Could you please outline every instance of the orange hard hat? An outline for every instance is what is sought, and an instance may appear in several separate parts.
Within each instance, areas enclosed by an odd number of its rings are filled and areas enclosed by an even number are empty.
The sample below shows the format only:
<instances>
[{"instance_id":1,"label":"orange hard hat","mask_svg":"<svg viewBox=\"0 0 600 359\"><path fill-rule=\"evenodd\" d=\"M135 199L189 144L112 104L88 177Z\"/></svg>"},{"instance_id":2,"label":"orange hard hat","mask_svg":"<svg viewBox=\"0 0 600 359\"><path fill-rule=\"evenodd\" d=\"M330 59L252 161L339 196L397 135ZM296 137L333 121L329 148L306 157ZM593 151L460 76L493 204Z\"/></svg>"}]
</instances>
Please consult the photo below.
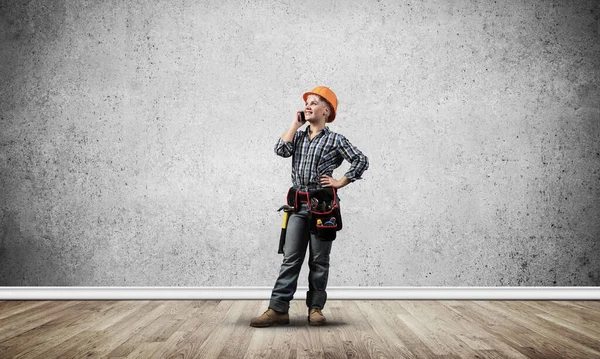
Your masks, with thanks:
<instances>
[{"instance_id":1,"label":"orange hard hat","mask_svg":"<svg viewBox=\"0 0 600 359\"><path fill-rule=\"evenodd\" d=\"M333 122L336 116L338 100L334 92L327 87L323 86L317 86L311 91L303 94L303 98L306 103L307 97L311 94L315 94L320 96L326 100L331 106L333 110L333 114L330 115L327 122Z\"/></svg>"}]
</instances>

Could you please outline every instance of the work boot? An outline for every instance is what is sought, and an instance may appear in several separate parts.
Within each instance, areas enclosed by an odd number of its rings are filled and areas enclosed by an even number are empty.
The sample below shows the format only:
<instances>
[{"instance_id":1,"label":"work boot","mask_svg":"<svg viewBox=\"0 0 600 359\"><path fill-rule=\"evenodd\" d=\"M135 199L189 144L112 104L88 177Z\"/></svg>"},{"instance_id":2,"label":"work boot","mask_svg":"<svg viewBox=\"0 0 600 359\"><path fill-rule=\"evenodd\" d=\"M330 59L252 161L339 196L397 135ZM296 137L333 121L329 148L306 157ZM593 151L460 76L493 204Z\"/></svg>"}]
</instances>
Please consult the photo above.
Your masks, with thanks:
<instances>
[{"instance_id":1,"label":"work boot","mask_svg":"<svg viewBox=\"0 0 600 359\"><path fill-rule=\"evenodd\" d=\"M281 325L289 324L289 313L280 313L270 308L264 312L261 316L253 318L251 321L250 326L255 327L268 327L276 324Z\"/></svg>"},{"instance_id":2,"label":"work boot","mask_svg":"<svg viewBox=\"0 0 600 359\"><path fill-rule=\"evenodd\" d=\"M309 313L308 320L310 325L316 326L323 325L326 323L326 319L322 312L323 311L319 308L310 308Z\"/></svg>"}]
</instances>

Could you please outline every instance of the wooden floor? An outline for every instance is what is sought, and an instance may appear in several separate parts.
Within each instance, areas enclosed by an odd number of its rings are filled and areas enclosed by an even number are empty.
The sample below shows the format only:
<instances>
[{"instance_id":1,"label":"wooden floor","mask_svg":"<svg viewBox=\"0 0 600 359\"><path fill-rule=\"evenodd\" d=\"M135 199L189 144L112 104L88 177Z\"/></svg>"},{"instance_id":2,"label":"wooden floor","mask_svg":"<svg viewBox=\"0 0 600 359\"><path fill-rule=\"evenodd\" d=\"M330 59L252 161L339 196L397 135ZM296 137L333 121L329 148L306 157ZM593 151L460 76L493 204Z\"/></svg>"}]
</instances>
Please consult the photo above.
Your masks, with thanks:
<instances>
[{"instance_id":1,"label":"wooden floor","mask_svg":"<svg viewBox=\"0 0 600 359\"><path fill-rule=\"evenodd\" d=\"M267 301L2 301L0 305L0 358L217 358L546 358L600 358L600 301L329 301L324 311L329 325L322 327L308 327L303 301L293 301L290 313L291 325L259 329L248 326L250 319L266 310Z\"/></svg>"}]
</instances>

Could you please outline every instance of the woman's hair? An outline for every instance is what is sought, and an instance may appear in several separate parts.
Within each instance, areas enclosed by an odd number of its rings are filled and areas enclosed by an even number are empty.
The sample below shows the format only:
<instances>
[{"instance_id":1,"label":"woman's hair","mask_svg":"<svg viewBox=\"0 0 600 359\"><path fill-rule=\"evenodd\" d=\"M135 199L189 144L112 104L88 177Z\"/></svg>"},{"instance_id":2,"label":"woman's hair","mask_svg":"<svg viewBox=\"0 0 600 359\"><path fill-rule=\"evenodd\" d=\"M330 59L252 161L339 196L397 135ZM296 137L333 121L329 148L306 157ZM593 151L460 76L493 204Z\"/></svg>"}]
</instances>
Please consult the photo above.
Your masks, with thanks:
<instances>
[{"instance_id":1,"label":"woman's hair","mask_svg":"<svg viewBox=\"0 0 600 359\"><path fill-rule=\"evenodd\" d=\"M323 97L317 94L313 94L319 99L319 102L325 104L325 105L329 110L329 114L326 121L327 123L329 119L334 113L334 111L332 105Z\"/></svg>"}]
</instances>

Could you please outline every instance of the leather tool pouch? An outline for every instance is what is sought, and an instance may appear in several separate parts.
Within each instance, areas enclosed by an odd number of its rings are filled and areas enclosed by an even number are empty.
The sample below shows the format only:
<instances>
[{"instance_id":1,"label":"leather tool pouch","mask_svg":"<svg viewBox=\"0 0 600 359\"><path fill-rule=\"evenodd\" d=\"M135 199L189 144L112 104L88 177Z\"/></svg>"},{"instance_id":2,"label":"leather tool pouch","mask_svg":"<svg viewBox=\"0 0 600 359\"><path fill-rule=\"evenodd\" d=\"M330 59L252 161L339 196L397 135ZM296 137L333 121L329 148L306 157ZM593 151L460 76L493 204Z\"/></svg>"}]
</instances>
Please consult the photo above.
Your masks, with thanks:
<instances>
[{"instance_id":1,"label":"leather tool pouch","mask_svg":"<svg viewBox=\"0 0 600 359\"><path fill-rule=\"evenodd\" d=\"M337 190L332 188L324 188L309 192L309 197L311 214L310 223L312 232L317 234L320 239L326 241L332 241L336 239L336 232L342 229L342 219L337 197Z\"/></svg>"},{"instance_id":2,"label":"leather tool pouch","mask_svg":"<svg viewBox=\"0 0 600 359\"><path fill-rule=\"evenodd\" d=\"M312 232L317 234L320 239L326 241L332 241L336 239L336 232L342 229L342 219L337 197L337 190L332 188L324 188L309 192L310 209L311 213L310 223Z\"/></svg>"},{"instance_id":3,"label":"leather tool pouch","mask_svg":"<svg viewBox=\"0 0 600 359\"><path fill-rule=\"evenodd\" d=\"M299 210L302 203L308 203L310 208L310 216L309 220L311 233L317 234L320 239L326 241L332 241L336 239L336 232L342 229L342 219L337 197L337 190L332 188L324 188L305 192L297 191L293 187L288 190L287 200L289 205L295 208L296 212Z\"/></svg>"}]
</instances>

